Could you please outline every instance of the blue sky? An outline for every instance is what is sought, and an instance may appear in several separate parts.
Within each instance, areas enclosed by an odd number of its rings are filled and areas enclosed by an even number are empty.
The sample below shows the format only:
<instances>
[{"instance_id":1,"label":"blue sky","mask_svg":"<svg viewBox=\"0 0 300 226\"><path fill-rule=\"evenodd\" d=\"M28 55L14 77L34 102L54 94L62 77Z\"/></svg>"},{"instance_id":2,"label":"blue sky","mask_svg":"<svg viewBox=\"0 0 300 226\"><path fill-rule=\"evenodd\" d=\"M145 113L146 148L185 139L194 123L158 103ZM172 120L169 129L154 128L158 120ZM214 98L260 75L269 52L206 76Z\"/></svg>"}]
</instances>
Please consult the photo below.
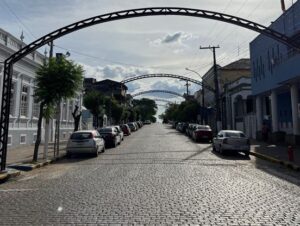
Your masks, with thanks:
<instances>
[{"instance_id":1,"label":"blue sky","mask_svg":"<svg viewBox=\"0 0 300 226\"><path fill-rule=\"evenodd\" d=\"M198 75L185 70L186 67L195 70L202 75L212 66L212 53L207 50L199 50L199 46L220 45L221 48L217 50L217 61L222 66L240 58L249 57L248 43L258 34L239 27L216 21L198 18L175 16L150 17L136 18L112 22L94 26L65 36L55 42L55 52L64 52L69 51L73 60L84 65L87 77L94 77L98 79L109 78L119 81L126 77L142 74L153 73L170 73L187 76L196 79L200 79ZM262 24L267 26L281 14L280 0L163 0L32 0L0 0L0 27L19 38L23 29L25 37L24 41L28 43L43 35L68 24L90 17L119 10L144 7L165 6L188 7L222 12L242 17ZM129 85L129 89L132 93L152 89L165 89L183 93L185 89L184 82L173 79L148 79L137 81ZM200 87L192 85L190 90L195 91ZM292 0L286 0L287 8L292 4ZM161 93L160 97L170 98L172 96L165 96ZM44 52L45 46L38 51ZM178 97L173 99L179 101ZM164 109L160 108L159 113Z\"/></svg>"}]
</instances>

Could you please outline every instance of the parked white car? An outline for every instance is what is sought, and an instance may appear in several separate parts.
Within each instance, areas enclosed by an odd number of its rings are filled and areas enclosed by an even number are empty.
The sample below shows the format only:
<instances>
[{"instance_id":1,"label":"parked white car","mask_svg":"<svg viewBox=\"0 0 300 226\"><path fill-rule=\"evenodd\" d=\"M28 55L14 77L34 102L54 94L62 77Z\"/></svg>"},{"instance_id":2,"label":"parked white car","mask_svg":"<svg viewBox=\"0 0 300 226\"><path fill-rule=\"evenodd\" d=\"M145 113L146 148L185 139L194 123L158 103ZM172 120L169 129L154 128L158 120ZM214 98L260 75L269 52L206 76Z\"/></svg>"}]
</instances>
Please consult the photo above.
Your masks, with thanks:
<instances>
[{"instance_id":1,"label":"parked white car","mask_svg":"<svg viewBox=\"0 0 300 226\"><path fill-rule=\"evenodd\" d=\"M81 131L77 131L73 133L72 134L69 139L67 145L66 152L67 150L67 156L71 156L73 154L84 153L88 153L92 154L96 157L97 157L99 152L104 152L105 150L105 144L104 140L100 135L97 130L83 130Z\"/></svg>"},{"instance_id":2,"label":"parked white car","mask_svg":"<svg viewBox=\"0 0 300 226\"><path fill-rule=\"evenodd\" d=\"M227 151L241 152L245 153L246 156L249 156L250 150L250 141L245 135L243 132L235 130L221 130L218 134L213 140L213 150L223 154Z\"/></svg>"}]
</instances>

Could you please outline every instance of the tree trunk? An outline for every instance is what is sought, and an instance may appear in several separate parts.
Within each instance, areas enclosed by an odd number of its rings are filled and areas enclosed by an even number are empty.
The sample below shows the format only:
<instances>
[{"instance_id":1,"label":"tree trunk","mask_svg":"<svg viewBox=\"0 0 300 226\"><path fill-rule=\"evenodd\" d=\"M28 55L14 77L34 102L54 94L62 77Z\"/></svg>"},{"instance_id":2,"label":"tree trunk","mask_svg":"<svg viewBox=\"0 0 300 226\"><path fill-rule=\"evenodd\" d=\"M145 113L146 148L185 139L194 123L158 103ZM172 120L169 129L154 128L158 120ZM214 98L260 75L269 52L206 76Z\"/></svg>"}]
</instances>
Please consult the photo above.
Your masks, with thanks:
<instances>
[{"instance_id":1,"label":"tree trunk","mask_svg":"<svg viewBox=\"0 0 300 226\"><path fill-rule=\"evenodd\" d=\"M46 118L45 131L45 139L44 150L44 154L43 158L47 160L48 154L48 146L49 140L50 128L49 121L51 120L47 119Z\"/></svg>"},{"instance_id":2,"label":"tree trunk","mask_svg":"<svg viewBox=\"0 0 300 226\"><path fill-rule=\"evenodd\" d=\"M38 154L39 146L41 142L41 135L43 114L44 103L43 101L40 105L39 114L38 124L37 127L38 125L37 133L37 137L35 143L33 159L33 161L37 161L38 157Z\"/></svg>"}]
</instances>

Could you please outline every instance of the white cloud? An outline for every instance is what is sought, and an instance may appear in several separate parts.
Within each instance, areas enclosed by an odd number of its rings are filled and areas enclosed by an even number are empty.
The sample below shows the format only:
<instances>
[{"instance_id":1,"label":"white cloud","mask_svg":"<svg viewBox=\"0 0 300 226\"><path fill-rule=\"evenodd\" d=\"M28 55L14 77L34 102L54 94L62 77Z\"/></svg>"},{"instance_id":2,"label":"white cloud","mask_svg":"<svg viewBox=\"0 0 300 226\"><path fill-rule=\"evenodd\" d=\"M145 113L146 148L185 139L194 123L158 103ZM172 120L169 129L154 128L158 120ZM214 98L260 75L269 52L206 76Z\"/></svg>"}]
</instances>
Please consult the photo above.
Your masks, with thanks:
<instances>
[{"instance_id":1,"label":"white cloud","mask_svg":"<svg viewBox=\"0 0 300 226\"><path fill-rule=\"evenodd\" d=\"M171 44L180 46L184 46L186 42L192 39L196 39L198 38L197 36L192 34L193 33L188 33L180 31L170 34L167 34L163 37L158 38L154 40L150 41L150 45L157 46L167 44Z\"/></svg>"},{"instance_id":2,"label":"white cloud","mask_svg":"<svg viewBox=\"0 0 300 226\"><path fill-rule=\"evenodd\" d=\"M140 75L149 74L153 72L151 69L135 67L133 66L126 66L118 65L112 64L114 65L98 66L93 66L81 63L85 72L85 77L94 78L98 80L109 79L120 81L126 78ZM140 86L135 86L138 87Z\"/></svg>"}]
</instances>

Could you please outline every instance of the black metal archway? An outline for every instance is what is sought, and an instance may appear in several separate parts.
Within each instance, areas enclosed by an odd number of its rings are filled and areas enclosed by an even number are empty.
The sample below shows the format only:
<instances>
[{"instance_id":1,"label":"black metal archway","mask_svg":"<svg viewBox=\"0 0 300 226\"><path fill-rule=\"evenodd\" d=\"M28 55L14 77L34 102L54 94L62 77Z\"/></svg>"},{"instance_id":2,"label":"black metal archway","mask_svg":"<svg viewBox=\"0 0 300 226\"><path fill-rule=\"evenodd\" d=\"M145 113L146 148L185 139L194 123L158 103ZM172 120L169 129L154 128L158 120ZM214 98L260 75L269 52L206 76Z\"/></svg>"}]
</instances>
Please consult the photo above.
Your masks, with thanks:
<instances>
[{"instance_id":1,"label":"black metal archway","mask_svg":"<svg viewBox=\"0 0 300 226\"><path fill-rule=\"evenodd\" d=\"M151 93L165 93L170 94L184 98L185 97L181 94L173 91L165 90L146 90L148 91L143 91L133 94L132 93L132 97L136 97L137 96L146 94Z\"/></svg>"},{"instance_id":2,"label":"black metal archway","mask_svg":"<svg viewBox=\"0 0 300 226\"><path fill-rule=\"evenodd\" d=\"M79 21L56 30L34 41L21 49L6 59L4 63L3 82L3 88L1 108L0 129L0 145L1 171L5 170L9 120L9 114L11 91L13 64L38 48L58 38L75 31L98 24L123 19L148 16L171 15L175 15L195 17L211 19L221 21L239 26L258 32L278 41L294 48L300 51L300 47L293 43L290 38L281 33L259 24L242 18L226 14L205 10L188 8L168 7L152 7L150 8L144 8L124 10L100 15Z\"/></svg>"},{"instance_id":3,"label":"black metal archway","mask_svg":"<svg viewBox=\"0 0 300 226\"><path fill-rule=\"evenodd\" d=\"M174 103L176 102L165 99L157 98L153 98L152 100L160 102L170 103Z\"/></svg>"},{"instance_id":4,"label":"black metal archway","mask_svg":"<svg viewBox=\"0 0 300 226\"><path fill-rule=\"evenodd\" d=\"M211 87L205 84L200 81L187 77L179 75L172 74L158 73L154 73L156 74L151 74L141 75L133 77L130 77L125 79L120 82L123 83L128 83L137 80L149 78L156 78L154 77L161 78L171 78L178 79L191 82L198 85L203 86L207 89L213 92L214 92L214 89Z\"/></svg>"}]
</instances>

